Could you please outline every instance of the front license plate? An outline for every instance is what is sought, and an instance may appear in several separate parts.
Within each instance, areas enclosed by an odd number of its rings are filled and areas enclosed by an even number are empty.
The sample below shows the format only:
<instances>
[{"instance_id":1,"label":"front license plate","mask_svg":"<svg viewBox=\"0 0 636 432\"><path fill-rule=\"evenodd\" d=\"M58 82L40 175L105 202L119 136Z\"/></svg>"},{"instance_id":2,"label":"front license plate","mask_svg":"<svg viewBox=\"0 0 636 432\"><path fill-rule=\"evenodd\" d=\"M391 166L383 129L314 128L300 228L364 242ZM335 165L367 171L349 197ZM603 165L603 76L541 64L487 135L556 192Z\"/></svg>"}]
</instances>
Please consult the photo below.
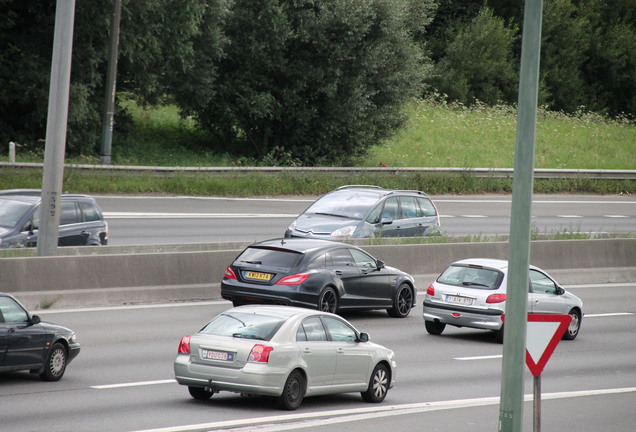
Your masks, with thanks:
<instances>
[{"instance_id":1,"label":"front license plate","mask_svg":"<svg viewBox=\"0 0 636 432\"><path fill-rule=\"evenodd\" d=\"M245 278L250 279L260 280L264 281L268 281L272 278L272 274L269 273L265 273L248 271L245 275Z\"/></svg>"},{"instance_id":2,"label":"front license plate","mask_svg":"<svg viewBox=\"0 0 636 432\"><path fill-rule=\"evenodd\" d=\"M214 360L229 361L233 361L234 357L234 353L219 351L210 350L202 349L201 352L201 357L204 359Z\"/></svg>"},{"instance_id":3,"label":"front license plate","mask_svg":"<svg viewBox=\"0 0 636 432\"><path fill-rule=\"evenodd\" d=\"M446 295L445 298L446 302L455 304L466 305L472 305L474 299L466 297L455 296L451 295Z\"/></svg>"}]
</instances>

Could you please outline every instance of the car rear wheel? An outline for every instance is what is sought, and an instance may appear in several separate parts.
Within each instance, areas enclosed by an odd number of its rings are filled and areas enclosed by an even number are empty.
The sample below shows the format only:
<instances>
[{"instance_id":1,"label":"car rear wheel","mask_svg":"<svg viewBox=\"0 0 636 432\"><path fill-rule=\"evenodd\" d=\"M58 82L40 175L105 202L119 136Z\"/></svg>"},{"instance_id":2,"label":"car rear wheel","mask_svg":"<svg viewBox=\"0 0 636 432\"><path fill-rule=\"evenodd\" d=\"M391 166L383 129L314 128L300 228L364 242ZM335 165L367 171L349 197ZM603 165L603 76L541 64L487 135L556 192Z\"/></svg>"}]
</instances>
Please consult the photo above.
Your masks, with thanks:
<instances>
[{"instance_id":1,"label":"car rear wheel","mask_svg":"<svg viewBox=\"0 0 636 432\"><path fill-rule=\"evenodd\" d=\"M280 408L287 410L295 410L300 406L304 397L305 389L305 380L303 375L299 370L294 370L289 376L286 381L281 395L277 399L277 403Z\"/></svg>"},{"instance_id":2,"label":"car rear wheel","mask_svg":"<svg viewBox=\"0 0 636 432\"><path fill-rule=\"evenodd\" d=\"M393 317L400 318L404 318L408 316L412 307L413 301L413 293L410 286L407 283L401 284L396 293L394 301L394 306L387 310L388 314Z\"/></svg>"},{"instance_id":3,"label":"car rear wheel","mask_svg":"<svg viewBox=\"0 0 636 432\"><path fill-rule=\"evenodd\" d=\"M577 336L579 332L581 323L581 317L580 312L574 310L570 310L569 314L571 318L571 321L565 333L564 334L562 339L567 340L574 340Z\"/></svg>"},{"instance_id":4,"label":"car rear wheel","mask_svg":"<svg viewBox=\"0 0 636 432\"><path fill-rule=\"evenodd\" d=\"M425 327L428 333L432 335L440 335L444 330L447 324L436 321L427 321L429 320L425 321Z\"/></svg>"},{"instance_id":5,"label":"car rear wheel","mask_svg":"<svg viewBox=\"0 0 636 432\"><path fill-rule=\"evenodd\" d=\"M376 403L382 402L385 398L389 389L390 377L387 366L383 364L377 364L373 371L367 390L361 393L363 400L367 402Z\"/></svg>"},{"instance_id":6,"label":"car rear wheel","mask_svg":"<svg viewBox=\"0 0 636 432\"><path fill-rule=\"evenodd\" d=\"M332 288L326 288L321 294L319 298L318 305L318 310L332 313L336 313L338 305L338 298L335 292Z\"/></svg>"},{"instance_id":7,"label":"car rear wheel","mask_svg":"<svg viewBox=\"0 0 636 432\"><path fill-rule=\"evenodd\" d=\"M213 393L205 390L204 388L200 387L188 386L188 389L191 396L196 399L201 400L207 400L211 398L213 394Z\"/></svg>"},{"instance_id":8,"label":"car rear wheel","mask_svg":"<svg viewBox=\"0 0 636 432\"><path fill-rule=\"evenodd\" d=\"M67 352L65 347L60 343L55 343L50 349L45 362L43 371L40 376L44 381L57 381L61 379L65 372L67 361Z\"/></svg>"}]
</instances>

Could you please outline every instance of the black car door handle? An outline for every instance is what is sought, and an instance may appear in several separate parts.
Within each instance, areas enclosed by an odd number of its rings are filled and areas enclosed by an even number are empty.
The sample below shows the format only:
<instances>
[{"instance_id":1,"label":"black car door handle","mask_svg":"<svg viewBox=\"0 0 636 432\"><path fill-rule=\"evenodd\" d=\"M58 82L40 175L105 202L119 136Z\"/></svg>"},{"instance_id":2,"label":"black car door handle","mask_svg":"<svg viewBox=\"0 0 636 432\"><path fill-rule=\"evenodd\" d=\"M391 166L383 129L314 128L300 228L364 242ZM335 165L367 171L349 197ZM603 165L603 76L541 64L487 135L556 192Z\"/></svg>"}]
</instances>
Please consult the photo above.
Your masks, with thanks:
<instances>
[{"instance_id":1,"label":"black car door handle","mask_svg":"<svg viewBox=\"0 0 636 432\"><path fill-rule=\"evenodd\" d=\"M335 273L335 274L339 276L342 275L342 271L340 271L336 270Z\"/></svg>"},{"instance_id":2,"label":"black car door handle","mask_svg":"<svg viewBox=\"0 0 636 432\"><path fill-rule=\"evenodd\" d=\"M15 328L13 327L9 328L8 331L9 333L13 333L15 332Z\"/></svg>"}]
</instances>

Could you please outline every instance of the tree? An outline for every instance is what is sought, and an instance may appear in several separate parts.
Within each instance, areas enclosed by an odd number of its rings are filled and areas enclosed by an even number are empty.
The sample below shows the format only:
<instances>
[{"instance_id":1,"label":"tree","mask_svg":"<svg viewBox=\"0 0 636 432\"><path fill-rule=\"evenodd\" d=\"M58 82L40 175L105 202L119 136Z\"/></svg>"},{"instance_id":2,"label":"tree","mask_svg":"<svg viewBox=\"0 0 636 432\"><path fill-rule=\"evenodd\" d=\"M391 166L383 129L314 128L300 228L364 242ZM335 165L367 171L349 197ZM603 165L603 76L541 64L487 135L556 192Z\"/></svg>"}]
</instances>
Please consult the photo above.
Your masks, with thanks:
<instances>
[{"instance_id":1,"label":"tree","mask_svg":"<svg viewBox=\"0 0 636 432\"><path fill-rule=\"evenodd\" d=\"M224 26L224 33L228 40L223 57L217 64L217 78L212 89L203 90L205 94L215 94L205 106L177 91L176 99L183 110L194 114L204 128L212 130L229 144L225 150L251 155L260 159L281 152L305 165L328 164L343 165L349 163L398 127L402 121L401 108L407 100L420 94L427 63L412 36L414 25L408 18L413 1L365 0L256 0L233 3Z\"/></svg>"},{"instance_id":2,"label":"tree","mask_svg":"<svg viewBox=\"0 0 636 432\"><path fill-rule=\"evenodd\" d=\"M452 99L468 104L480 101L488 104L513 103L516 99L517 63L512 49L519 30L514 26L506 26L503 19L496 17L491 9L484 6L465 26L461 26L458 32L445 50L445 54L435 66L432 84L439 92L446 94Z\"/></svg>"}]
</instances>

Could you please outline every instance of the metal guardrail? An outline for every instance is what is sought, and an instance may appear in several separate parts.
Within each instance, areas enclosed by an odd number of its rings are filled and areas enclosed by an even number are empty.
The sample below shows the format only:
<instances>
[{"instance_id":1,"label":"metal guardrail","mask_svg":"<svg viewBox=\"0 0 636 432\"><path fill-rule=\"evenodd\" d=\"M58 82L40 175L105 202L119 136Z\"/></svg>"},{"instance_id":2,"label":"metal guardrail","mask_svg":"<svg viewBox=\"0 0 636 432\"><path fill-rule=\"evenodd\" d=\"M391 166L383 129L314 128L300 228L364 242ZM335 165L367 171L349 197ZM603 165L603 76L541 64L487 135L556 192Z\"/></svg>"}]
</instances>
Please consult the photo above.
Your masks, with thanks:
<instances>
[{"instance_id":1,"label":"metal guardrail","mask_svg":"<svg viewBox=\"0 0 636 432\"><path fill-rule=\"evenodd\" d=\"M469 174L475 177L513 178L514 168L457 168L423 167L182 167L148 166L99 165L87 164L65 164L65 169L106 172L138 172L153 173L157 175L168 175L178 173L202 173L222 175L230 173L235 174L250 174L257 173L266 174L289 173L325 173L340 174L369 173L398 175L402 173L435 173L460 175ZM540 179L578 178L616 180L636 180L636 170L568 169L541 169L535 168L534 177ZM0 170L5 168L20 169L43 169L43 163L22 163L0 162Z\"/></svg>"}]
</instances>

